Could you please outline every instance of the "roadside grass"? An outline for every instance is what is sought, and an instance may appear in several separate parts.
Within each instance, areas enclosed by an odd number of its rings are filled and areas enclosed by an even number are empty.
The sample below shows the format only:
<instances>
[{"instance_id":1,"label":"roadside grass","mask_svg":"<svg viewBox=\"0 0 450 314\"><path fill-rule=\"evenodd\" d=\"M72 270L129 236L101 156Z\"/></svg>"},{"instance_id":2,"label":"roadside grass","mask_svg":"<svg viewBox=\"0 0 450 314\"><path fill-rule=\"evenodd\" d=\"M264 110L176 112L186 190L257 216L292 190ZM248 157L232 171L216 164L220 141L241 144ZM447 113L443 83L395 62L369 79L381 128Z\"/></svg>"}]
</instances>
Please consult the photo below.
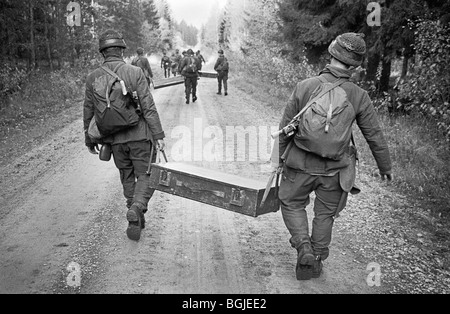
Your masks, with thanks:
<instances>
[{"instance_id":1,"label":"roadside grass","mask_svg":"<svg viewBox=\"0 0 450 314\"><path fill-rule=\"evenodd\" d=\"M62 70L52 72L44 70L37 70L30 73L22 84L20 89L11 94L3 96L0 103L0 127L12 130L19 128L31 120L35 122L40 120L47 116L56 114L72 106L74 101L81 101L84 95L82 86L84 82L84 74L82 71Z\"/></svg>"},{"instance_id":2,"label":"roadside grass","mask_svg":"<svg viewBox=\"0 0 450 314\"><path fill-rule=\"evenodd\" d=\"M82 116L82 108L80 104L84 96L84 79L86 75L84 70L65 69L57 71L38 70L28 74L18 90L11 94L2 96L0 100L0 166L6 165L21 155L26 151L39 145L49 135Z\"/></svg>"},{"instance_id":3,"label":"roadside grass","mask_svg":"<svg viewBox=\"0 0 450 314\"><path fill-rule=\"evenodd\" d=\"M450 218L450 148L444 136L433 123L423 116L393 115L386 113L379 113L379 120L383 130L390 149L396 186L413 198L430 201L434 206L428 209L435 216ZM359 143L365 143L359 147L363 159L376 167L369 148L361 134L359 132L357 139Z\"/></svg>"}]
</instances>

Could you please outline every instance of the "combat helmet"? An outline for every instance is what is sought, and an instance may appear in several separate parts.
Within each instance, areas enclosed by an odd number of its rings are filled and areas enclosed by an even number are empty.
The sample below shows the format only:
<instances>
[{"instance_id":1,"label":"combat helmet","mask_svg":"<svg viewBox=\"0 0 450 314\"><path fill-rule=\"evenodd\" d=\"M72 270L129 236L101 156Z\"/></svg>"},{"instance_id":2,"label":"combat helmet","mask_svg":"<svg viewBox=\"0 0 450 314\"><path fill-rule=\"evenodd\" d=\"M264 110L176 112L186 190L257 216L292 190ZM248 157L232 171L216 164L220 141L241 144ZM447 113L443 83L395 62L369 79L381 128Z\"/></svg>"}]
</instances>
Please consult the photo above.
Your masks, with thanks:
<instances>
[{"instance_id":1,"label":"combat helmet","mask_svg":"<svg viewBox=\"0 0 450 314\"><path fill-rule=\"evenodd\" d=\"M127 46L122 34L120 32L110 29L109 29L100 35L99 40L99 51L101 52L105 49L111 47L120 47L125 49L128 47Z\"/></svg>"}]
</instances>

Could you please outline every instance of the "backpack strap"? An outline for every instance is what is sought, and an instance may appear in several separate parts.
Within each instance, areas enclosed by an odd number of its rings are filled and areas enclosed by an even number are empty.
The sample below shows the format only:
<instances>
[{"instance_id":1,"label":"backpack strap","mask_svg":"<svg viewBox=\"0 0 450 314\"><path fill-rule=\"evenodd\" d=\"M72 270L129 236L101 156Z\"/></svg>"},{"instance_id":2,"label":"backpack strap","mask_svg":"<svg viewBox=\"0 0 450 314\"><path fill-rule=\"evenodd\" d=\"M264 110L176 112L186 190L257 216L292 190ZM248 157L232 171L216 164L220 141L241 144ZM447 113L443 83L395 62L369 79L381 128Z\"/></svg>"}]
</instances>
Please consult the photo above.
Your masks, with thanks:
<instances>
[{"instance_id":1,"label":"backpack strap","mask_svg":"<svg viewBox=\"0 0 450 314\"><path fill-rule=\"evenodd\" d=\"M328 83L330 82L326 80L323 75L320 75L316 77L320 80L318 81L321 81L323 83Z\"/></svg>"},{"instance_id":2,"label":"backpack strap","mask_svg":"<svg viewBox=\"0 0 450 314\"><path fill-rule=\"evenodd\" d=\"M120 63L113 69L115 70L111 70L107 67L103 65L101 68L103 70L113 77L116 78L117 81L121 81L120 77L118 76L116 72L123 66L126 64L124 63Z\"/></svg>"},{"instance_id":3,"label":"backpack strap","mask_svg":"<svg viewBox=\"0 0 450 314\"><path fill-rule=\"evenodd\" d=\"M117 81L119 81L121 85L123 95L125 96L128 92L125 85L124 81L118 76L116 72L123 66L126 64L124 63L119 63L114 69L113 71L109 69L109 68L105 66L101 66L101 69L116 79L113 83L113 84ZM106 94L107 108L111 108L111 102L109 97L110 91L111 86L108 85L107 88Z\"/></svg>"}]
</instances>

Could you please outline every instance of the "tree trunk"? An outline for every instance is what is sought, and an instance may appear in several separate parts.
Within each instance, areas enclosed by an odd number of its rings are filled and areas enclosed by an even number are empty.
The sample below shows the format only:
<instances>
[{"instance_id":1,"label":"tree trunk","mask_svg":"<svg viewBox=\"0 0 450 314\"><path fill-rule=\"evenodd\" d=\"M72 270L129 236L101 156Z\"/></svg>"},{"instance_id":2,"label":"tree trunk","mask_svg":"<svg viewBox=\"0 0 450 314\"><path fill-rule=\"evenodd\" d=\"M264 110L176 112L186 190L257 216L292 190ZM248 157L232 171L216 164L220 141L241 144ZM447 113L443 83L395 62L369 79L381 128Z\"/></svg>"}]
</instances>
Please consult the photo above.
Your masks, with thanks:
<instances>
[{"instance_id":1,"label":"tree trunk","mask_svg":"<svg viewBox=\"0 0 450 314\"><path fill-rule=\"evenodd\" d=\"M34 31L34 0L30 0L29 5L29 11L30 25L29 23L30 29L30 63L29 61L30 70L35 69L36 65L36 52L35 48Z\"/></svg>"},{"instance_id":2,"label":"tree trunk","mask_svg":"<svg viewBox=\"0 0 450 314\"><path fill-rule=\"evenodd\" d=\"M391 70L391 60L387 60L384 58L383 57L382 64L382 70L380 79L379 90L381 92L387 92L389 89L390 78Z\"/></svg>"},{"instance_id":3,"label":"tree trunk","mask_svg":"<svg viewBox=\"0 0 450 314\"><path fill-rule=\"evenodd\" d=\"M408 66L409 58L405 56L404 55L402 66L401 78L403 78L401 79L405 78L408 72Z\"/></svg>"},{"instance_id":4,"label":"tree trunk","mask_svg":"<svg viewBox=\"0 0 450 314\"><path fill-rule=\"evenodd\" d=\"M61 1L57 1L54 5L54 25L55 37L54 42L55 52L54 50L56 61L57 59L57 68L61 70L62 64L61 56L63 45L61 38L63 31L64 33L65 26L62 21L61 16L63 15L62 12L62 6Z\"/></svg>"},{"instance_id":5,"label":"tree trunk","mask_svg":"<svg viewBox=\"0 0 450 314\"><path fill-rule=\"evenodd\" d=\"M376 77L378 68L380 61L380 55L376 53L375 53L370 56L369 57L367 66L366 81L376 81Z\"/></svg>"},{"instance_id":6,"label":"tree trunk","mask_svg":"<svg viewBox=\"0 0 450 314\"><path fill-rule=\"evenodd\" d=\"M51 49L49 36L48 25L48 19L47 21L48 15L45 9L44 11L44 28L46 43L47 56L49 64L50 70L53 71L53 62L51 54Z\"/></svg>"},{"instance_id":7,"label":"tree trunk","mask_svg":"<svg viewBox=\"0 0 450 314\"><path fill-rule=\"evenodd\" d=\"M6 26L5 24L5 33L7 40L5 45L1 45L2 47L2 56L5 57L7 56L11 58L12 60L16 56L12 55L14 54L11 49L12 45L11 42L11 31L7 24Z\"/></svg>"}]
</instances>

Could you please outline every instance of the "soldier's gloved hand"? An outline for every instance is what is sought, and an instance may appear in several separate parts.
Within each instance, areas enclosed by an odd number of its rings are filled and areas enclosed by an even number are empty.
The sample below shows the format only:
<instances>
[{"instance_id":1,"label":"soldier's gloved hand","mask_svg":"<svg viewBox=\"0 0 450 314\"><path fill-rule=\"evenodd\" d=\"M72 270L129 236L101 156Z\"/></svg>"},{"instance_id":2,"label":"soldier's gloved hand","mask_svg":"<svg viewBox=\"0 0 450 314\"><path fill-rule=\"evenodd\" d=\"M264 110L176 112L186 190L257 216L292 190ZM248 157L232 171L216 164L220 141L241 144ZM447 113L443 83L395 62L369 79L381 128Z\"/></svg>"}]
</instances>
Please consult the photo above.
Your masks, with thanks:
<instances>
[{"instance_id":1,"label":"soldier's gloved hand","mask_svg":"<svg viewBox=\"0 0 450 314\"><path fill-rule=\"evenodd\" d=\"M98 155L100 150L98 146L98 144L90 144L88 145L87 145L89 152L90 153L94 155Z\"/></svg>"},{"instance_id":2,"label":"soldier's gloved hand","mask_svg":"<svg viewBox=\"0 0 450 314\"><path fill-rule=\"evenodd\" d=\"M380 172L381 177L384 182L387 178L388 182L394 181L393 180L394 178L392 173L393 172L389 171L384 173L382 172Z\"/></svg>"}]
</instances>

